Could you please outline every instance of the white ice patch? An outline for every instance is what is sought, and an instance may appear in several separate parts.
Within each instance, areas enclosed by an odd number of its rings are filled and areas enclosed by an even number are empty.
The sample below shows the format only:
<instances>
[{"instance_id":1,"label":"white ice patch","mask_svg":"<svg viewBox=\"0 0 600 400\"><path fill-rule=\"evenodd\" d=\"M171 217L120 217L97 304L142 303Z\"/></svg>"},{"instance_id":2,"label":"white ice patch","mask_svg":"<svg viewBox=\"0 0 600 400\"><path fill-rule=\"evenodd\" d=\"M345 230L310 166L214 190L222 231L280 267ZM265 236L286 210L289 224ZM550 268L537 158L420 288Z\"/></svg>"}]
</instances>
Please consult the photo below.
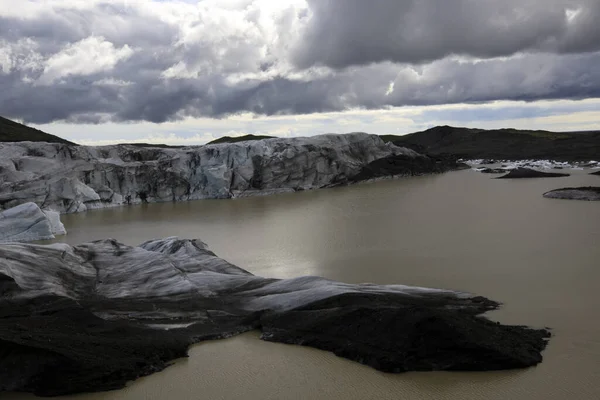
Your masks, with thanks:
<instances>
[{"instance_id":1,"label":"white ice patch","mask_svg":"<svg viewBox=\"0 0 600 400\"><path fill-rule=\"evenodd\" d=\"M5 242L26 242L51 239L54 238L52 226L51 222L47 216L36 204L30 202L11 208L0 213L0 243Z\"/></svg>"},{"instance_id":2,"label":"white ice patch","mask_svg":"<svg viewBox=\"0 0 600 400\"><path fill-rule=\"evenodd\" d=\"M0 244L0 274L13 280L20 291L10 294L16 298L32 298L49 295L55 295L81 301L117 300L120 306L115 309L102 307L95 315L108 320L133 319L158 329L174 329L222 315L246 315L258 311L282 311L295 309L322 300L345 294L365 294L412 302L416 300L442 298L442 305L469 306L467 293L401 285L349 284L312 276L280 280L256 276L217 257L198 241L170 238L144 243L148 249L127 246L112 240L104 240L72 247L65 244L42 245Z\"/></svg>"},{"instance_id":3,"label":"white ice patch","mask_svg":"<svg viewBox=\"0 0 600 400\"><path fill-rule=\"evenodd\" d=\"M52 234L57 235L66 235L67 233L66 229L65 229L64 225L60 219L60 213L56 211L50 210L43 210L43 214L44 213L48 219L51 228Z\"/></svg>"},{"instance_id":4,"label":"white ice patch","mask_svg":"<svg viewBox=\"0 0 600 400\"><path fill-rule=\"evenodd\" d=\"M586 168L595 169L600 169L600 164L598 161L592 160L588 162L580 162L574 163L552 160L543 159L543 160L530 159L528 160L489 160L494 162L488 165L501 165L501 168L508 170L519 168L527 168L547 170L554 169L564 169L581 170ZM485 169L485 167L481 167L483 161L488 161L483 159L476 159L472 160L466 160L465 163L473 168L473 170L478 171Z\"/></svg>"}]
</instances>

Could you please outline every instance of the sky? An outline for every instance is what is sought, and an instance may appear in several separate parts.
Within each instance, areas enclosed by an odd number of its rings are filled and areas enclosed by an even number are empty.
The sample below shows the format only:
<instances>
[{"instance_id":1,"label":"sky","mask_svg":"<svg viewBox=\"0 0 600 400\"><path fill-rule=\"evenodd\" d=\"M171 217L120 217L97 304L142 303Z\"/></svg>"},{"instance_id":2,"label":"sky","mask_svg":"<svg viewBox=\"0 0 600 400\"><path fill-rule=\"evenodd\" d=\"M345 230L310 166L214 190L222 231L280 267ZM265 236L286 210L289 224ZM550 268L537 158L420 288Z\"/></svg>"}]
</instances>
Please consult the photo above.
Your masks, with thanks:
<instances>
[{"instance_id":1,"label":"sky","mask_svg":"<svg viewBox=\"0 0 600 400\"><path fill-rule=\"evenodd\" d=\"M404 134L440 125L498 128L544 129L559 131L600 129L600 4L598 0L163 0L0 0L0 114L81 144L102 144L134 142L198 145L225 135L263 134L278 136L295 136L362 131L379 134Z\"/></svg>"}]
</instances>

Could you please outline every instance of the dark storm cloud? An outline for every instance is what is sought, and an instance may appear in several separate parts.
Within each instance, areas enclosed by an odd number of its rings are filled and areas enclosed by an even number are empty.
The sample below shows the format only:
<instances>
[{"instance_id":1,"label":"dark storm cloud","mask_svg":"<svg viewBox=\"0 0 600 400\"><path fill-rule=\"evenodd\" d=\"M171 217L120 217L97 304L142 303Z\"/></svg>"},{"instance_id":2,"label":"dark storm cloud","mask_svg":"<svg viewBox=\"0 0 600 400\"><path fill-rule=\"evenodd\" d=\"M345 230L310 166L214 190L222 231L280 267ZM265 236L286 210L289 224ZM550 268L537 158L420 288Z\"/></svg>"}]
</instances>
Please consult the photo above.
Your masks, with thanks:
<instances>
[{"instance_id":1,"label":"dark storm cloud","mask_svg":"<svg viewBox=\"0 0 600 400\"><path fill-rule=\"evenodd\" d=\"M281 79L260 85L244 95L246 101L237 108L252 110L257 113L270 115L281 113L303 113L344 110L350 108L378 109L390 106L423 105L457 103L471 103L501 100L531 101L546 99L579 99L591 97L600 97L600 69L593 67L600 62L600 52L591 54L560 56L554 55L524 56L517 59L493 60L472 64L448 59L438 61L426 66L414 67L401 67L391 64L379 64L361 68L350 68L333 75L308 82L300 82ZM391 81L395 84L392 91L388 91Z\"/></svg>"},{"instance_id":2,"label":"dark storm cloud","mask_svg":"<svg viewBox=\"0 0 600 400\"><path fill-rule=\"evenodd\" d=\"M166 23L155 16L141 13L138 9L106 3L99 3L92 7L80 9L61 6L60 2L56 2L57 6L50 12L45 12L33 18L24 18L20 16L3 16L0 12L0 38L16 41L21 38L29 38L47 43L56 43L60 44L76 42L92 35L101 35L114 44L119 45L134 43L140 45L148 44L153 46L170 44L176 37L178 33L177 27Z\"/></svg>"},{"instance_id":3,"label":"dark storm cloud","mask_svg":"<svg viewBox=\"0 0 600 400\"><path fill-rule=\"evenodd\" d=\"M317 64L322 64L335 68L385 61L420 63L440 59L452 54L463 55L485 58L511 55L519 52L540 51L563 53L593 51L600 50L600 0L376 0L372 1L354 0L308 0L312 15L306 29L304 40L297 45L294 60L301 67Z\"/></svg>"},{"instance_id":4,"label":"dark storm cloud","mask_svg":"<svg viewBox=\"0 0 600 400\"><path fill-rule=\"evenodd\" d=\"M241 10L204 9L181 5L152 12L139 6L123 7L121 2L92 2L84 7L68 7L68 0L55 7L47 4L35 15L24 18L0 11L0 115L40 124L60 120L82 123L141 121L162 122L189 116L219 118L245 111L265 115L300 114L345 110L351 108L378 109L392 106L482 102L500 100L576 99L600 96L600 34L593 18L600 18L600 1L584 0L467 0L369 1L347 0L343 2L328 0L310 1L310 11L286 9L265 25L262 14L247 3ZM482 59L459 59L448 54L468 54Z\"/></svg>"},{"instance_id":5,"label":"dark storm cloud","mask_svg":"<svg viewBox=\"0 0 600 400\"><path fill-rule=\"evenodd\" d=\"M593 67L600 62L600 52L582 55L558 56L547 55L540 58L532 55L512 60L492 60L475 64L461 64L457 61L443 60L424 67L405 67L401 69L392 64L381 64L363 68L348 69L337 74L319 78L307 82L281 77L264 82L258 81L232 86L228 85L222 76L180 79L163 79L150 75L127 86L91 84L76 77L60 84L35 87L25 84L20 84L21 92L13 91L6 109L10 115L18 115L31 122L40 123L62 119L78 122L103 122L106 115L115 121L139 121L163 122L186 116L202 116L221 117L242 112L252 112L265 115L298 114L333 111L355 108L377 109L389 106L422 105L506 100L576 99L600 96L600 70ZM394 82L394 91L388 92L390 82Z\"/></svg>"}]
</instances>

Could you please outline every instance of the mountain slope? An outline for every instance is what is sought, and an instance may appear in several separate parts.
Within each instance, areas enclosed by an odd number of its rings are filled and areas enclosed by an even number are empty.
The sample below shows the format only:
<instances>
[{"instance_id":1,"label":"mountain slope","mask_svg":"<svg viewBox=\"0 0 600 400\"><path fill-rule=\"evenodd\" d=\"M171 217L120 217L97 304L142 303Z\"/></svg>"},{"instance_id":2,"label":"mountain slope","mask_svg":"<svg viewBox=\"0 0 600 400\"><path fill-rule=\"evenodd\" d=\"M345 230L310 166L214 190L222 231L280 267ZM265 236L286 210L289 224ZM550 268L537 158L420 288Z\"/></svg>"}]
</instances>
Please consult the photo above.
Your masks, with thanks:
<instances>
[{"instance_id":1,"label":"mountain slope","mask_svg":"<svg viewBox=\"0 0 600 400\"><path fill-rule=\"evenodd\" d=\"M600 158L600 131L576 132L565 132L531 131L511 129L489 130L443 126L439 126L424 131L402 136L385 135L381 137L386 141L390 141L397 145L411 148L417 151L434 155L451 154L464 158L521 159L551 159L569 161L596 159Z\"/></svg>"},{"instance_id":2,"label":"mountain slope","mask_svg":"<svg viewBox=\"0 0 600 400\"><path fill-rule=\"evenodd\" d=\"M5 118L0 117L0 142L18 142L23 141L42 142L75 144L73 143L61 138L44 132L27 126Z\"/></svg>"},{"instance_id":3,"label":"mountain slope","mask_svg":"<svg viewBox=\"0 0 600 400\"><path fill-rule=\"evenodd\" d=\"M245 141L250 141L274 138L274 136L247 134L249 135L245 135L236 137L224 136L207 143L207 145L213 144L228 143L235 143Z\"/></svg>"}]
</instances>

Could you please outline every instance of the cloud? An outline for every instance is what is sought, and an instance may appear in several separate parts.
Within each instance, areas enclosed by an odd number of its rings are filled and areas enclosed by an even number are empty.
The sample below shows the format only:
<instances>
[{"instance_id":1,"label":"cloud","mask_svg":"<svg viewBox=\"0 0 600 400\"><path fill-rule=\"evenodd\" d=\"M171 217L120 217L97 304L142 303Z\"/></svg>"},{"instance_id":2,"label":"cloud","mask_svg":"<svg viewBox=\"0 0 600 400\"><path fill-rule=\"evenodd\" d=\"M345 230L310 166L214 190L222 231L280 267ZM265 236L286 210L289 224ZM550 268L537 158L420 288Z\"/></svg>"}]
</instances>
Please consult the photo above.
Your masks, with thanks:
<instances>
[{"instance_id":1,"label":"cloud","mask_svg":"<svg viewBox=\"0 0 600 400\"><path fill-rule=\"evenodd\" d=\"M120 48L115 48L114 44L107 41L102 37L92 36L67 46L59 52L51 56L45 63L44 70L36 83L47 85L52 83L61 78L71 75L89 75L101 72L108 72L113 69L118 62L127 59L132 55L133 51L127 44Z\"/></svg>"},{"instance_id":2,"label":"cloud","mask_svg":"<svg viewBox=\"0 0 600 400\"><path fill-rule=\"evenodd\" d=\"M321 64L336 68L386 61L409 63L422 63L440 59L450 55L462 55L480 58L509 56L522 52L574 53L600 50L600 28L597 21L600 16L600 3L596 0L429 0L379 0L375 1L347 0L341 5L337 0L308 0L311 16L305 29L303 38L297 44L294 56L295 63L302 68L317 64Z\"/></svg>"},{"instance_id":3,"label":"cloud","mask_svg":"<svg viewBox=\"0 0 600 400\"><path fill-rule=\"evenodd\" d=\"M490 102L498 100L530 101L600 97L600 26L594 22L600 17L600 3L596 0L444 0L409 0L345 1L343 7L334 0L248 0L158 1L90 0L22 1L0 0L0 115L38 124L56 121L78 124L184 121L188 117L226 119L239 114L275 116L393 108L397 107Z\"/></svg>"},{"instance_id":4,"label":"cloud","mask_svg":"<svg viewBox=\"0 0 600 400\"><path fill-rule=\"evenodd\" d=\"M266 117L258 117L249 113L240 114L221 119L207 118L185 118L177 121L158 124L144 122L128 123L80 124L56 123L36 125L36 128L64 137L72 141L83 144L140 143L165 143L177 145L193 145L202 144L223 136L237 136L245 134L280 136L309 136L325 133L344 133L358 131L380 134L404 134L427 129L437 125L447 125L494 129L499 128L542 129L559 131L600 130L600 99L577 100L560 100L529 102L515 101L497 101L480 104L453 104L430 106L411 106L378 110L356 110L300 115L282 115Z\"/></svg>"}]
</instances>

